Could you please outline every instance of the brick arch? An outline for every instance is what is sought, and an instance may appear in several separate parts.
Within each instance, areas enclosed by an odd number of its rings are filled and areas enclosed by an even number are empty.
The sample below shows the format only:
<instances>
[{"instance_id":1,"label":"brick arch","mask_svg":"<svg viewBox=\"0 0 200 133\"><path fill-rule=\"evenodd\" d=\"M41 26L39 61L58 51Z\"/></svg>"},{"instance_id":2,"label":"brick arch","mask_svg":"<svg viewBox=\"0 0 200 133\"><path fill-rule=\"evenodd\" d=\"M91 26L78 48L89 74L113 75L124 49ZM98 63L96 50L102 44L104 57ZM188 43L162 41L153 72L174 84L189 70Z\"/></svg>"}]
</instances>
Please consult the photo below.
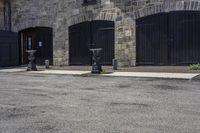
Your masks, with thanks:
<instances>
[{"instance_id":1,"label":"brick arch","mask_svg":"<svg viewBox=\"0 0 200 133\"><path fill-rule=\"evenodd\" d=\"M196 11L200 10L200 1L193 0L187 1L189 0L183 0L179 1L167 1L162 4L146 7L139 10L133 13L134 20L135 19L143 17L150 15L151 15L163 12L178 11L182 10L189 11Z\"/></svg>"}]
</instances>

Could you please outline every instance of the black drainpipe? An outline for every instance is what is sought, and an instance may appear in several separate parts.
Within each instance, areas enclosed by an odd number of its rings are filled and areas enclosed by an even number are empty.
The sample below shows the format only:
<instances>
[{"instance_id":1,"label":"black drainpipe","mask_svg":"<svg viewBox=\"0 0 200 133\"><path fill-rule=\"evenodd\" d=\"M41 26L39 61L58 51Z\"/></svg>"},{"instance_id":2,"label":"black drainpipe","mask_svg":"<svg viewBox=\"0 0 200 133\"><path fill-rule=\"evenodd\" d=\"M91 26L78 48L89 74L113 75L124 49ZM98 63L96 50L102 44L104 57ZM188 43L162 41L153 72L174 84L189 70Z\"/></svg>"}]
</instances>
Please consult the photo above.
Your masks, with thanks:
<instances>
[{"instance_id":1,"label":"black drainpipe","mask_svg":"<svg viewBox=\"0 0 200 133\"><path fill-rule=\"evenodd\" d=\"M10 21L12 21L11 17L12 13L11 8L11 2L12 1L8 0L8 12L9 20L8 24L9 28L8 30L11 31L12 22Z\"/></svg>"},{"instance_id":2,"label":"black drainpipe","mask_svg":"<svg viewBox=\"0 0 200 133\"><path fill-rule=\"evenodd\" d=\"M10 0L4 0L4 26L6 31L11 31L11 4Z\"/></svg>"}]
</instances>

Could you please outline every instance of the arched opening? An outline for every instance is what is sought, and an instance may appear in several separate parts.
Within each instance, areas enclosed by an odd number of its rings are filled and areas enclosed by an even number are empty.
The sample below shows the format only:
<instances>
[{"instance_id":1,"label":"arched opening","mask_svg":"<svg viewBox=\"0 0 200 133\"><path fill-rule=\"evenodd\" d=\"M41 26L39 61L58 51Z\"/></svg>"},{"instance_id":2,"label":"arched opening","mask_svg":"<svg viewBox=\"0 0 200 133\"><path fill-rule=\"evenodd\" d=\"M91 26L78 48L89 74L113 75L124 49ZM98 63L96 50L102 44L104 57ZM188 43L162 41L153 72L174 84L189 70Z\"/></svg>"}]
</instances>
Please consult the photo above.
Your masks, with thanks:
<instances>
[{"instance_id":1,"label":"arched opening","mask_svg":"<svg viewBox=\"0 0 200 133\"><path fill-rule=\"evenodd\" d=\"M103 50L101 56L101 64L106 65L110 65L112 64L112 60L114 57L114 22L112 21L99 20L95 20L93 21L88 21L77 24L74 25L69 27L69 64L72 65L91 65L92 63L92 56L90 51L88 50L91 48L102 48Z\"/></svg>"},{"instance_id":2,"label":"arched opening","mask_svg":"<svg viewBox=\"0 0 200 133\"><path fill-rule=\"evenodd\" d=\"M20 50L21 56L21 64L27 64L28 62L28 56L26 51L29 50L37 50L36 55L35 53L36 61L37 65L44 65L45 60L49 60L51 65L53 64L53 29L48 27L33 27L35 28L30 28L20 31L20 36L21 52Z\"/></svg>"},{"instance_id":3,"label":"arched opening","mask_svg":"<svg viewBox=\"0 0 200 133\"><path fill-rule=\"evenodd\" d=\"M136 41L137 65L184 65L196 63L200 63L200 40L199 36L200 32L200 11L173 11L166 13L160 13L144 17L137 19L136 24Z\"/></svg>"}]
</instances>

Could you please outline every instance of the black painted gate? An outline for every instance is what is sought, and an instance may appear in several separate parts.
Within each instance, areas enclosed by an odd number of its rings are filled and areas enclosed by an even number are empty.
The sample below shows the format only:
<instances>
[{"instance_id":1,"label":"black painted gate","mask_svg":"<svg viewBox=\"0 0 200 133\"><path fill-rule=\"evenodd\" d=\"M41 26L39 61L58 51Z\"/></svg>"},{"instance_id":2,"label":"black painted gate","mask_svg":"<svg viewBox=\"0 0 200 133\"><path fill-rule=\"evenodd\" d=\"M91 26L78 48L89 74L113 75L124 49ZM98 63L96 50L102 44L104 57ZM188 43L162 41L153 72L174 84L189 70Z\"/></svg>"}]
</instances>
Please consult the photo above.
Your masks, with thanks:
<instances>
[{"instance_id":1,"label":"black painted gate","mask_svg":"<svg viewBox=\"0 0 200 133\"><path fill-rule=\"evenodd\" d=\"M108 21L103 21L99 20L97 21L85 22L74 25L70 27L69 28L69 60L70 58L69 64L72 65L91 65L92 63L92 55L91 51L88 50L91 48L103 48L101 60L101 64L106 65L110 65L112 64L112 60L114 57L114 22Z\"/></svg>"},{"instance_id":2,"label":"black painted gate","mask_svg":"<svg viewBox=\"0 0 200 133\"><path fill-rule=\"evenodd\" d=\"M19 53L18 38L18 34L14 32L2 31L0 31L0 67L16 66L19 65Z\"/></svg>"},{"instance_id":3,"label":"black painted gate","mask_svg":"<svg viewBox=\"0 0 200 133\"><path fill-rule=\"evenodd\" d=\"M138 19L136 23L137 41L136 40L137 58L137 65L182 65L196 63L200 62L200 36L199 38L200 32L200 12L192 11L175 11L177 12L163 13L157 14Z\"/></svg>"},{"instance_id":4,"label":"black painted gate","mask_svg":"<svg viewBox=\"0 0 200 133\"><path fill-rule=\"evenodd\" d=\"M49 59L51 66L53 63L53 29L48 27L36 27L34 28L29 28L24 30L20 32L21 42L22 52L21 50L22 59L21 63L23 64L27 64L28 62L28 53L25 51L30 50L37 50L35 54L36 60L36 64L39 65L44 65L45 60Z\"/></svg>"}]
</instances>

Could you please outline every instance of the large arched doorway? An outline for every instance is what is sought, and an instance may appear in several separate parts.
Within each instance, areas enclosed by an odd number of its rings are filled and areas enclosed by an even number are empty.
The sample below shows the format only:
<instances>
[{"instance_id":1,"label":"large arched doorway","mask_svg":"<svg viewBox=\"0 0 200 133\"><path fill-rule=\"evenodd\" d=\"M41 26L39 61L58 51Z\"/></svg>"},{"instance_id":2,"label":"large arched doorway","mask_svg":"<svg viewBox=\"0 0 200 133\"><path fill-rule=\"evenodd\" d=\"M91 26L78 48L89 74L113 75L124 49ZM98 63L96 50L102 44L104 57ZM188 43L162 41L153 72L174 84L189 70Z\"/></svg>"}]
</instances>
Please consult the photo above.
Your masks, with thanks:
<instances>
[{"instance_id":1,"label":"large arched doorway","mask_svg":"<svg viewBox=\"0 0 200 133\"><path fill-rule=\"evenodd\" d=\"M112 60L114 57L114 22L110 21L98 20L94 21L89 22L89 21L77 24L70 27L69 28L69 64L72 65L91 65L92 61L92 55L90 51L88 50L91 48L102 48L103 50L101 58L101 64L106 65L110 65L112 64Z\"/></svg>"},{"instance_id":2,"label":"large arched doorway","mask_svg":"<svg viewBox=\"0 0 200 133\"><path fill-rule=\"evenodd\" d=\"M36 27L34 28L30 28L23 30L20 32L21 52L21 63L23 64L27 64L28 62L28 56L26 50L32 50L30 49L37 50L37 51L35 55L36 57L36 61L37 65L44 65L45 60L49 60L51 65L53 64L53 32L52 28L44 27Z\"/></svg>"},{"instance_id":3,"label":"large arched doorway","mask_svg":"<svg viewBox=\"0 0 200 133\"><path fill-rule=\"evenodd\" d=\"M137 61L137 65L184 65L189 64L196 63L200 62L200 36L199 38L200 32L200 11L175 11L173 12L156 14L137 19L136 24L136 37Z\"/></svg>"}]
</instances>

